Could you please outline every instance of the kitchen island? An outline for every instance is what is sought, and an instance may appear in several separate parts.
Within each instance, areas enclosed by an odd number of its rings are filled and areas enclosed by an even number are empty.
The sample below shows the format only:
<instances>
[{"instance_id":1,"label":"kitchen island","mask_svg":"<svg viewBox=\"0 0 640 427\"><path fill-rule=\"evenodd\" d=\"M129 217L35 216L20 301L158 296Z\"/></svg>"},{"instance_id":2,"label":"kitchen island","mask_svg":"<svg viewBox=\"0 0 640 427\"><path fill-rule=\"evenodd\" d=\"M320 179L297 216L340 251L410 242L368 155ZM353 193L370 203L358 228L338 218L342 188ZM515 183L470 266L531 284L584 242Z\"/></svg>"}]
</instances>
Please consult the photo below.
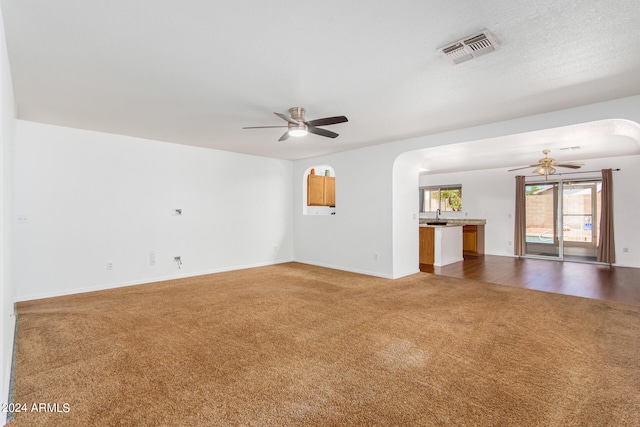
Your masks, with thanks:
<instances>
[{"instance_id":1,"label":"kitchen island","mask_svg":"<svg viewBox=\"0 0 640 427\"><path fill-rule=\"evenodd\" d=\"M430 218L420 218L420 237L419 264L442 266L463 260L463 256L480 256L484 254L484 231L486 219L452 218L440 218L439 220ZM442 224L433 224L438 222Z\"/></svg>"},{"instance_id":2,"label":"kitchen island","mask_svg":"<svg viewBox=\"0 0 640 427\"><path fill-rule=\"evenodd\" d=\"M420 224L420 263L438 266L442 266L461 261L463 260L462 240L463 236L463 226L458 224L434 225Z\"/></svg>"}]
</instances>

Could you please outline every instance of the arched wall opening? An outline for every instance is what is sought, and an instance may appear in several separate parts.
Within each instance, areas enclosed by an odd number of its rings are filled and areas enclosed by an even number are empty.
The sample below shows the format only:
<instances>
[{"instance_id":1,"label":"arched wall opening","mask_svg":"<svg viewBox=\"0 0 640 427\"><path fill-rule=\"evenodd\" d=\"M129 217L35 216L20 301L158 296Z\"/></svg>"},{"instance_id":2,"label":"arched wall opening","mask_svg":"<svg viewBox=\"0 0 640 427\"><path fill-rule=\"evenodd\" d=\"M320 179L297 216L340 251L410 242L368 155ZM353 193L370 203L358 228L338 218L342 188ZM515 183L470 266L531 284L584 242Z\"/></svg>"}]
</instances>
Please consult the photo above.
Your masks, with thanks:
<instances>
[{"instance_id":1,"label":"arched wall opening","mask_svg":"<svg viewBox=\"0 0 640 427\"><path fill-rule=\"evenodd\" d=\"M514 171L508 171L536 161L541 155L543 149L549 148L560 161L578 161L585 164L574 177L586 177L588 172L598 174L602 168L622 168L615 176L615 199L619 206L616 210L616 229L635 230L630 224L627 212L637 211L637 198L629 195L638 174L637 162L640 155L640 125L632 121L620 119L608 119L491 138L419 148L399 154L394 161L392 189L393 261L393 278L419 271L419 219L432 217L433 213L419 213L419 190L420 186L444 186L457 183L462 186L462 207L460 211L442 213L448 219L485 220L484 254L513 257L515 194L514 176L519 175L532 175L534 168ZM621 253L619 265L634 266L638 263L623 250L630 241L629 233L617 233L616 245ZM563 147L583 146L581 150L563 150ZM560 172L566 177L573 177L570 170Z\"/></svg>"},{"instance_id":2,"label":"arched wall opening","mask_svg":"<svg viewBox=\"0 0 640 427\"><path fill-rule=\"evenodd\" d=\"M392 200L393 226L393 277L398 278L419 272L419 220L418 205L419 174L422 157L420 153L421 149L401 154L395 160L393 166Z\"/></svg>"}]
</instances>

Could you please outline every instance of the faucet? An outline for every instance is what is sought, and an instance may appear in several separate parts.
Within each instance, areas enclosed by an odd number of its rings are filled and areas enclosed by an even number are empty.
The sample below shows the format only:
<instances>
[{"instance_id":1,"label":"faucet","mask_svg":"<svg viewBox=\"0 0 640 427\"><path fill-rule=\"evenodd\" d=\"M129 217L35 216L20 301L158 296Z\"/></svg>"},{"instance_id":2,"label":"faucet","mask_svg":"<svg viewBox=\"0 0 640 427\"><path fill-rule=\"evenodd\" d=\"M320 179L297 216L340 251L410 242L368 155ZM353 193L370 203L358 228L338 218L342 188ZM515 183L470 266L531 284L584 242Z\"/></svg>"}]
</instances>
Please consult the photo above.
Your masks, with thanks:
<instances>
[{"instance_id":1,"label":"faucet","mask_svg":"<svg viewBox=\"0 0 640 427\"><path fill-rule=\"evenodd\" d=\"M442 211L438 208L436 211L436 215L435 219L438 220L439 218L439 216L441 212Z\"/></svg>"}]
</instances>

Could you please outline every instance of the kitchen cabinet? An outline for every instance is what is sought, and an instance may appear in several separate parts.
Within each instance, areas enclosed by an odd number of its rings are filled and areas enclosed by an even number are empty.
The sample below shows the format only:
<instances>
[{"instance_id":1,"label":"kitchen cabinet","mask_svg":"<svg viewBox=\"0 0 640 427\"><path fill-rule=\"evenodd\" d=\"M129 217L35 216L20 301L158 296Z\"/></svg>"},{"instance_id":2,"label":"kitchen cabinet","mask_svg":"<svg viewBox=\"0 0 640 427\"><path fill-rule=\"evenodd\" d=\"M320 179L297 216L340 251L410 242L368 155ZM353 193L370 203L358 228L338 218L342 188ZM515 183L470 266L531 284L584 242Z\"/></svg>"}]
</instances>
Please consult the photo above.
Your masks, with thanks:
<instances>
[{"instance_id":1,"label":"kitchen cabinet","mask_svg":"<svg viewBox=\"0 0 640 427\"><path fill-rule=\"evenodd\" d=\"M435 229L432 227L420 227L419 232L419 263L422 264L433 265L434 263L435 234Z\"/></svg>"},{"instance_id":2,"label":"kitchen cabinet","mask_svg":"<svg viewBox=\"0 0 640 427\"><path fill-rule=\"evenodd\" d=\"M463 228L463 254L473 256L479 256L484 254L484 225L465 225Z\"/></svg>"},{"instance_id":3,"label":"kitchen cabinet","mask_svg":"<svg viewBox=\"0 0 640 427\"><path fill-rule=\"evenodd\" d=\"M328 206L335 207L335 177L330 177L319 175L309 174L307 182L307 206Z\"/></svg>"},{"instance_id":4,"label":"kitchen cabinet","mask_svg":"<svg viewBox=\"0 0 640 427\"><path fill-rule=\"evenodd\" d=\"M323 176L309 174L307 181L307 206L324 206L324 187L325 181Z\"/></svg>"},{"instance_id":5,"label":"kitchen cabinet","mask_svg":"<svg viewBox=\"0 0 640 427\"><path fill-rule=\"evenodd\" d=\"M324 201L324 205L327 206L335 207L335 177L324 177L325 179Z\"/></svg>"}]
</instances>

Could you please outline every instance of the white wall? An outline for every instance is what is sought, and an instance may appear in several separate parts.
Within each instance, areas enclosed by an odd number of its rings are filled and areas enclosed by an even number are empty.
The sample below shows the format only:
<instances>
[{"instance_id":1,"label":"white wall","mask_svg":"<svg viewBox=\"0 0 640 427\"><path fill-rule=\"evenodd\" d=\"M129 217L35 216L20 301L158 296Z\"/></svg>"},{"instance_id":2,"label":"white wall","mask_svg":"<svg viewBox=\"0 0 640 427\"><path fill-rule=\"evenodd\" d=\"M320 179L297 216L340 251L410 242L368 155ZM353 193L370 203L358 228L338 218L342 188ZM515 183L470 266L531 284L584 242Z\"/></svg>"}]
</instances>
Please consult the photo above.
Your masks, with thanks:
<instances>
[{"instance_id":1,"label":"white wall","mask_svg":"<svg viewBox=\"0 0 640 427\"><path fill-rule=\"evenodd\" d=\"M363 153L367 156L364 162L360 157L363 151L357 150L297 161L294 168L295 180L298 184L308 168L320 164L329 164L336 172L336 215L303 215L300 209L294 210L294 221L295 257L297 261L350 271L391 278L393 274L393 249L391 245L392 234L391 221L392 217L391 186L392 180L391 167L395 159L372 147ZM296 185L294 204L302 207L303 199L302 185Z\"/></svg>"},{"instance_id":2,"label":"white wall","mask_svg":"<svg viewBox=\"0 0 640 427\"><path fill-rule=\"evenodd\" d=\"M418 259L414 257L419 253L419 208L418 197L420 158L411 152L398 156L393 167L393 217L401 220L393 220L393 248L394 252L393 261L393 277L395 278L417 273L419 269Z\"/></svg>"},{"instance_id":3,"label":"white wall","mask_svg":"<svg viewBox=\"0 0 640 427\"><path fill-rule=\"evenodd\" d=\"M486 139L608 119L625 119L640 123L640 95L584 106L420 137L325 156L295 161L294 176L300 176L306 168L316 164L331 164L340 178L336 191L336 202L340 214L330 218L306 217L296 211L294 215L295 259L303 262L386 277L399 277L410 272L409 265L418 259L418 249L413 238L407 239L394 235L395 230L405 230L417 209L417 181L413 167L406 167L407 158L396 164L395 160L402 154L412 152L417 156L419 150L431 147ZM493 253L508 254L504 244L512 239L513 231L505 228L487 243ZM485 217L492 222L502 220L510 208L508 201L500 196L496 203L502 207L492 215L481 208L468 215ZM640 267L640 262L631 255L631 259L619 257L619 265L632 265ZM295 188L295 204L301 203L301 188ZM505 191L513 192L511 180L505 180ZM413 185L416 191L406 191L405 185ZM478 173L478 181L489 179Z\"/></svg>"},{"instance_id":4,"label":"white wall","mask_svg":"<svg viewBox=\"0 0 640 427\"><path fill-rule=\"evenodd\" d=\"M293 259L292 194L292 162L283 160L271 159L23 121L17 122L15 187L16 191L15 209L20 223L16 225L15 266L18 300L24 300L282 262ZM173 208L183 209L183 216L172 216ZM155 251L156 265L150 265L150 251ZM181 256L183 264L180 270L173 256ZM113 270L107 271L107 263L113 263Z\"/></svg>"},{"instance_id":5,"label":"white wall","mask_svg":"<svg viewBox=\"0 0 640 427\"><path fill-rule=\"evenodd\" d=\"M1 313L0 317L2 338L1 343L2 347L0 364L1 388L0 405L8 402L15 324L14 304L15 300L15 288L12 251L13 243L13 160L15 128L15 109L11 75L8 57L2 16L0 11L0 163L1 167L0 182L0 257L2 264L2 270L0 277ZM5 424L2 420L0 424ZM4 416L0 419L4 420Z\"/></svg>"},{"instance_id":6,"label":"white wall","mask_svg":"<svg viewBox=\"0 0 640 427\"><path fill-rule=\"evenodd\" d=\"M463 208L461 212L445 212L441 216L455 218L479 218L488 220L485 229L485 253L490 255L513 256L514 221L515 211L515 177L517 172L509 173L504 169L485 170L442 174L424 175L420 176L420 186L455 184L463 184ZM601 178L600 170L606 168L621 168L620 172L614 172L614 227L616 231L616 243L617 265L624 266L640 267L640 247L636 242L640 241L640 230L637 226L636 212L640 212L640 199L637 195L637 184L640 180L640 156L627 156L583 161L584 165L580 171L597 171L590 174L571 174L563 172L562 179L572 179ZM529 180L536 177L529 177L530 171L524 170L519 173L525 175ZM629 248L629 252L623 252L623 248Z\"/></svg>"}]
</instances>

